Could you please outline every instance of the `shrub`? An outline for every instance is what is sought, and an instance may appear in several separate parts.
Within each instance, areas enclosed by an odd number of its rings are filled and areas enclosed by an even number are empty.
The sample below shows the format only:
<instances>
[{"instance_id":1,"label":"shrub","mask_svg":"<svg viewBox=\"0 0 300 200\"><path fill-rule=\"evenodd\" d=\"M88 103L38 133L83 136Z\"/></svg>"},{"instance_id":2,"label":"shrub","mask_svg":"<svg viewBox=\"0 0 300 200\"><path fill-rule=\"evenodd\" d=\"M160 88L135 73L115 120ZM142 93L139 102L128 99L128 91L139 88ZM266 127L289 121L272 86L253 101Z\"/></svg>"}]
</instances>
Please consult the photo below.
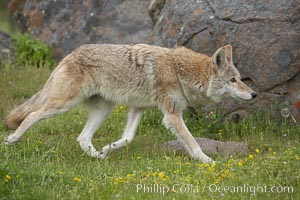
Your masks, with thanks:
<instances>
[{"instance_id":1,"label":"shrub","mask_svg":"<svg viewBox=\"0 0 300 200\"><path fill-rule=\"evenodd\" d=\"M17 64L22 64L22 65L26 64L33 65L39 67L42 65L48 65L52 67L53 66L55 62L53 58L51 50L40 40L38 39L31 39L28 33L20 34L22 33L18 33L14 35L13 34L14 49L15 47L16 55L16 60Z\"/></svg>"}]
</instances>

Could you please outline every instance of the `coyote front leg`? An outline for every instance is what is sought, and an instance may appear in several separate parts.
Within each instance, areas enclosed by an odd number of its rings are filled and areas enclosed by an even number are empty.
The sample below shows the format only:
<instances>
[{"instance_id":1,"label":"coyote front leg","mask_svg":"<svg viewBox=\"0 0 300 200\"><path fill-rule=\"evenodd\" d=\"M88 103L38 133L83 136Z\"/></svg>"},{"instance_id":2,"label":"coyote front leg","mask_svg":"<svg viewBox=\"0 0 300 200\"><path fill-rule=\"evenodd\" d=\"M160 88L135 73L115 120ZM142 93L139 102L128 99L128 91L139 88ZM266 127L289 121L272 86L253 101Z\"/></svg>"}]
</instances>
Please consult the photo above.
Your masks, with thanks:
<instances>
[{"instance_id":1,"label":"coyote front leg","mask_svg":"<svg viewBox=\"0 0 300 200\"><path fill-rule=\"evenodd\" d=\"M133 108L129 111L128 116L128 121L124 132L122 136L122 138L117 141L111 143L107 145L102 148L102 152L99 155L99 159L104 159L108 153L112 151L125 146L130 143L131 143L134 138L135 134L137 128L142 115L142 110L138 108Z\"/></svg>"},{"instance_id":2,"label":"coyote front leg","mask_svg":"<svg viewBox=\"0 0 300 200\"><path fill-rule=\"evenodd\" d=\"M186 126L184 122L181 114L174 114L166 113L163 119L163 123L167 129L171 130L177 137L179 141L183 143L185 147L188 151L190 155L193 159L202 161L204 163L212 163L213 161L208 156L203 153L199 145L189 131Z\"/></svg>"}]
</instances>

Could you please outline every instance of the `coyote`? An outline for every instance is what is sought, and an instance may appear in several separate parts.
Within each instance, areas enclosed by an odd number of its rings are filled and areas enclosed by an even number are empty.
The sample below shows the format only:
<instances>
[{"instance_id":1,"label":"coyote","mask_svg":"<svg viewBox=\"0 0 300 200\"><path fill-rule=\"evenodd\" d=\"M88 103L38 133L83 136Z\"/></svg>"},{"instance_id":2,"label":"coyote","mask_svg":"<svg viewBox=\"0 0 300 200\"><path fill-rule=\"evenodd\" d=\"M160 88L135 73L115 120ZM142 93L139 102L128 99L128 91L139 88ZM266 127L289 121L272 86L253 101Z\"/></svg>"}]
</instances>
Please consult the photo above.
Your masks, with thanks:
<instances>
[{"instance_id":1,"label":"coyote","mask_svg":"<svg viewBox=\"0 0 300 200\"><path fill-rule=\"evenodd\" d=\"M123 147L132 142L143 111L146 107L158 107L163 113L163 123L165 127L173 132L184 145L192 158L207 163L213 162L201 149L187 128L182 117L182 112L189 105L195 105L204 104L208 101L219 102L224 95L245 100L250 100L256 97L256 93L242 82L240 74L233 64L232 57L232 45L227 45L218 49L211 57L195 52L184 47L178 47L170 49L157 46L142 44L131 45L87 44L76 49L64 58L50 76L43 88L26 102L12 110L6 120L6 127L17 130L5 139L6 145L18 141L25 131L41 119L46 119L67 111L81 102L87 105L89 112L88 119L77 140L84 151L91 156L101 159L105 158L108 153L116 149ZM103 147L101 151L97 151L91 142L94 134L111 113L117 104L129 106L128 121L122 138Z\"/></svg>"}]
</instances>

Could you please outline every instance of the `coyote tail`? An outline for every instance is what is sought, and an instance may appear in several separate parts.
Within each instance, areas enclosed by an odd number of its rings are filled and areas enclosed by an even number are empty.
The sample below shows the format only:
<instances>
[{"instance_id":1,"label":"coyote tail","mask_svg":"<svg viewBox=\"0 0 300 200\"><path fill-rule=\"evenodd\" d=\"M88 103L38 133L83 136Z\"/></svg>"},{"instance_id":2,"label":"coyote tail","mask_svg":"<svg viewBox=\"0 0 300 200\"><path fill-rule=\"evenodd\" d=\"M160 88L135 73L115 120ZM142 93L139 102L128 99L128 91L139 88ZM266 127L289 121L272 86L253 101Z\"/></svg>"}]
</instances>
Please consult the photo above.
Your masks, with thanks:
<instances>
[{"instance_id":1,"label":"coyote tail","mask_svg":"<svg viewBox=\"0 0 300 200\"><path fill-rule=\"evenodd\" d=\"M12 129L14 130L18 128L18 127L27 116L31 113L39 109L42 105L41 98L43 91L44 90L41 90L33 96L28 100L22 104L13 109L6 118L5 123L7 127L7 129Z\"/></svg>"}]
</instances>

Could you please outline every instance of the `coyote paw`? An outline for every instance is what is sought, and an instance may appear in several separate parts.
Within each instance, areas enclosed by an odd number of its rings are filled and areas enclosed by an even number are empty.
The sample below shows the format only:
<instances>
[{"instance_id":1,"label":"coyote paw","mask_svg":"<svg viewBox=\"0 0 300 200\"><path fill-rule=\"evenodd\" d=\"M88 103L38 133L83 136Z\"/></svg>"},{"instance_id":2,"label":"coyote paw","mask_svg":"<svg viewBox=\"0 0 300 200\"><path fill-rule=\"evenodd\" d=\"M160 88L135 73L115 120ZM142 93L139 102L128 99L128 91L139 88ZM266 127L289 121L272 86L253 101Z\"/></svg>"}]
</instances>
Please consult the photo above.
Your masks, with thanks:
<instances>
[{"instance_id":1,"label":"coyote paw","mask_svg":"<svg viewBox=\"0 0 300 200\"><path fill-rule=\"evenodd\" d=\"M98 157L101 161L102 160L106 157L107 153L108 152L103 152L103 151L99 153Z\"/></svg>"},{"instance_id":2,"label":"coyote paw","mask_svg":"<svg viewBox=\"0 0 300 200\"><path fill-rule=\"evenodd\" d=\"M9 137L5 138L4 143L5 145L9 145L14 143L18 141L17 140L16 138L12 136L7 136Z\"/></svg>"},{"instance_id":3,"label":"coyote paw","mask_svg":"<svg viewBox=\"0 0 300 200\"><path fill-rule=\"evenodd\" d=\"M201 159L202 162L205 163L209 164L213 164L216 162L207 156L205 155L203 155Z\"/></svg>"},{"instance_id":4,"label":"coyote paw","mask_svg":"<svg viewBox=\"0 0 300 200\"><path fill-rule=\"evenodd\" d=\"M216 161L215 161L211 159L210 159L206 162L209 164L216 164Z\"/></svg>"},{"instance_id":5,"label":"coyote paw","mask_svg":"<svg viewBox=\"0 0 300 200\"><path fill-rule=\"evenodd\" d=\"M198 160L204 163L211 164L215 163L212 159L202 152L202 150L198 150L191 155L195 160Z\"/></svg>"},{"instance_id":6,"label":"coyote paw","mask_svg":"<svg viewBox=\"0 0 300 200\"><path fill-rule=\"evenodd\" d=\"M6 137L3 143L5 144L3 145L9 145L10 144L8 140L7 139Z\"/></svg>"},{"instance_id":7,"label":"coyote paw","mask_svg":"<svg viewBox=\"0 0 300 200\"><path fill-rule=\"evenodd\" d=\"M99 153L98 158L102 160L106 157L108 153L110 153L113 149L112 150L111 145L115 146L115 144L109 144L103 147L101 152Z\"/></svg>"}]
</instances>

